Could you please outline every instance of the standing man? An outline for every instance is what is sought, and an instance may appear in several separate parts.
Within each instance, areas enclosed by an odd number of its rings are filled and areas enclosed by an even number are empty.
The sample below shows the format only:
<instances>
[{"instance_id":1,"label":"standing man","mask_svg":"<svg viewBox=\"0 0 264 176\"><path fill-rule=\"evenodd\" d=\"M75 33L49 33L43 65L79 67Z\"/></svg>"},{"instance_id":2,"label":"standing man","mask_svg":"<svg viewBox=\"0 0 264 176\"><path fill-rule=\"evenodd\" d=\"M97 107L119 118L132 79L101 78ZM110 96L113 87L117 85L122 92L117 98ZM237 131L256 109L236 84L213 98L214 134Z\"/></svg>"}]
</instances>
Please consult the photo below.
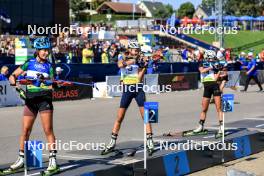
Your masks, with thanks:
<instances>
[{"instance_id":1,"label":"standing man","mask_svg":"<svg viewBox=\"0 0 264 176\"><path fill-rule=\"evenodd\" d=\"M55 79L57 80L62 79L61 76L62 73L64 69L63 69L60 67L56 67L56 75Z\"/></svg>"},{"instance_id":2,"label":"standing man","mask_svg":"<svg viewBox=\"0 0 264 176\"><path fill-rule=\"evenodd\" d=\"M94 53L93 51L90 43L86 43L85 46L85 47L82 51L82 64L85 64L92 63L93 57L94 57Z\"/></svg>"},{"instance_id":3,"label":"standing man","mask_svg":"<svg viewBox=\"0 0 264 176\"><path fill-rule=\"evenodd\" d=\"M264 47L260 53L259 52L259 57L261 62L264 62Z\"/></svg>"},{"instance_id":4,"label":"standing man","mask_svg":"<svg viewBox=\"0 0 264 176\"><path fill-rule=\"evenodd\" d=\"M247 64L246 53L245 52L241 52L240 57L238 62L241 64L241 69L243 69L243 67L247 67L248 63Z\"/></svg>"},{"instance_id":5,"label":"standing man","mask_svg":"<svg viewBox=\"0 0 264 176\"><path fill-rule=\"evenodd\" d=\"M258 85L260 90L259 90L260 92L264 90L263 89L260 82L259 83L258 76L257 65L256 61L252 52L249 52L248 55L249 62L247 67L247 71L246 73L247 77L244 90L242 91L246 92L251 79L255 79L254 80L257 84Z\"/></svg>"},{"instance_id":6,"label":"standing man","mask_svg":"<svg viewBox=\"0 0 264 176\"><path fill-rule=\"evenodd\" d=\"M1 68L0 81L7 81L8 80L7 76L8 72L8 67L6 66L4 66Z\"/></svg>"},{"instance_id":7,"label":"standing man","mask_svg":"<svg viewBox=\"0 0 264 176\"><path fill-rule=\"evenodd\" d=\"M216 56L218 60L225 60L225 49L224 48L220 48L220 50L218 51Z\"/></svg>"}]
</instances>

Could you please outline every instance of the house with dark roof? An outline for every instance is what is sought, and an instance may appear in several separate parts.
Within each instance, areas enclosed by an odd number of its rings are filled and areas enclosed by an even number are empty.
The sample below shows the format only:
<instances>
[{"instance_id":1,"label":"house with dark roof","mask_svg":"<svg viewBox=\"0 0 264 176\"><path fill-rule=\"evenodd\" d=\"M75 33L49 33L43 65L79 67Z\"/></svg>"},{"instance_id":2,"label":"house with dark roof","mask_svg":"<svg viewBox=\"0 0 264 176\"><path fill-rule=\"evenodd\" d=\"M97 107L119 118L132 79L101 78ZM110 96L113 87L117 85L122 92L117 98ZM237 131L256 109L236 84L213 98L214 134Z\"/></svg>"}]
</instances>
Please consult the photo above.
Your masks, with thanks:
<instances>
[{"instance_id":1,"label":"house with dark roof","mask_svg":"<svg viewBox=\"0 0 264 176\"><path fill-rule=\"evenodd\" d=\"M145 12L146 16L146 17L153 18L155 13L155 11L156 11L160 8L165 8L163 4L164 3L159 2L149 1L142 1L139 3L139 7Z\"/></svg>"},{"instance_id":2,"label":"house with dark roof","mask_svg":"<svg viewBox=\"0 0 264 176\"><path fill-rule=\"evenodd\" d=\"M104 2L104 3L100 5L97 9L97 12L100 14L110 14L127 15L132 15L134 11L135 16L136 15L141 15L145 16L145 12L139 8L139 6L135 4L129 3L111 2Z\"/></svg>"},{"instance_id":3,"label":"house with dark roof","mask_svg":"<svg viewBox=\"0 0 264 176\"><path fill-rule=\"evenodd\" d=\"M213 15L214 11L214 9L212 8L208 8L201 5L199 5L195 11L194 15L192 16L200 18L206 18Z\"/></svg>"}]
</instances>

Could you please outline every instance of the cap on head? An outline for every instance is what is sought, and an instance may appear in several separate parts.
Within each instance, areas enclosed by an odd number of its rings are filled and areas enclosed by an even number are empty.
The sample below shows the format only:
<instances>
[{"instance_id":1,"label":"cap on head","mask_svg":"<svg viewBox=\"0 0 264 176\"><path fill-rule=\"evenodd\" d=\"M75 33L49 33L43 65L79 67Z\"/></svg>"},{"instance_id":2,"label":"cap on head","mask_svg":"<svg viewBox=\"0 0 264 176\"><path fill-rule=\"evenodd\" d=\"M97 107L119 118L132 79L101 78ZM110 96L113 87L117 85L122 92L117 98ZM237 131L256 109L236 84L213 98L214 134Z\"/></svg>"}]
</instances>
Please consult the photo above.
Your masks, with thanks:
<instances>
[{"instance_id":1,"label":"cap on head","mask_svg":"<svg viewBox=\"0 0 264 176\"><path fill-rule=\"evenodd\" d=\"M60 67L56 67L56 72L59 72L65 70Z\"/></svg>"},{"instance_id":2,"label":"cap on head","mask_svg":"<svg viewBox=\"0 0 264 176\"><path fill-rule=\"evenodd\" d=\"M249 52L248 55L248 57L253 57L254 56L253 52Z\"/></svg>"},{"instance_id":3,"label":"cap on head","mask_svg":"<svg viewBox=\"0 0 264 176\"><path fill-rule=\"evenodd\" d=\"M241 55L246 55L246 53L245 52L241 52Z\"/></svg>"},{"instance_id":4,"label":"cap on head","mask_svg":"<svg viewBox=\"0 0 264 176\"><path fill-rule=\"evenodd\" d=\"M225 51L225 49L224 48L220 48L220 51Z\"/></svg>"}]
</instances>

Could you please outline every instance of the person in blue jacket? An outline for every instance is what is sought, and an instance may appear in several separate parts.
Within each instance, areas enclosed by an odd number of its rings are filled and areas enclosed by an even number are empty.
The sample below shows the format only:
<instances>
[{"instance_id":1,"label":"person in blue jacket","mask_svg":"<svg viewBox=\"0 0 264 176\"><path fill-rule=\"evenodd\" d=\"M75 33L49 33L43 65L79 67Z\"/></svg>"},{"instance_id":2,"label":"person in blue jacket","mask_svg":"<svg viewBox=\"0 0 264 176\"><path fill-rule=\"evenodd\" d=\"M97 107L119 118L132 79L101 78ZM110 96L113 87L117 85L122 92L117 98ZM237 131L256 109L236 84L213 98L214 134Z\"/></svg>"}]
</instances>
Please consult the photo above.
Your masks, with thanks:
<instances>
[{"instance_id":1,"label":"person in blue jacket","mask_svg":"<svg viewBox=\"0 0 264 176\"><path fill-rule=\"evenodd\" d=\"M246 73L247 77L244 90L242 91L247 91L248 87L249 84L251 79L252 79L256 82L259 87L260 91L259 89L260 92L264 90L263 89L259 80L258 81L258 76L257 65L256 61L252 52L249 52L248 55L249 62L247 66L247 71Z\"/></svg>"},{"instance_id":2,"label":"person in blue jacket","mask_svg":"<svg viewBox=\"0 0 264 176\"><path fill-rule=\"evenodd\" d=\"M8 72L8 67L6 66L4 66L1 68L0 81L7 81L8 80L7 76Z\"/></svg>"}]
</instances>

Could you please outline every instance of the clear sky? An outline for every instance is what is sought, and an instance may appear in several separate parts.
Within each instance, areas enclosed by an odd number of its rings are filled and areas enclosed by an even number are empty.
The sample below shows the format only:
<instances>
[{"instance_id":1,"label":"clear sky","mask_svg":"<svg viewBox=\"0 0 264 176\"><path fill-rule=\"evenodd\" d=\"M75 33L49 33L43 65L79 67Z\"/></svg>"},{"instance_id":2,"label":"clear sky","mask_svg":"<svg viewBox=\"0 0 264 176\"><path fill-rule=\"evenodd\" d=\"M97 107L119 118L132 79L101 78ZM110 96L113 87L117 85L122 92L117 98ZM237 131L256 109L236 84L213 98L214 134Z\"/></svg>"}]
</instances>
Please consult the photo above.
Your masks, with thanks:
<instances>
[{"instance_id":1,"label":"clear sky","mask_svg":"<svg viewBox=\"0 0 264 176\"><path fill-rule=\"evenodd\" d=\"M164 3L165 4L169 4L173 5L174 8L177 9L179 8L181 4L186 2L190 2L194 4L195 8L199 5L201 4L202 0L152 0L154 1L159 1ZM120 2L126 2L135 3L140 0L120 0ZM150 1L151 1L151 0L147 0Z\"/></svg>"}]
</instances>

